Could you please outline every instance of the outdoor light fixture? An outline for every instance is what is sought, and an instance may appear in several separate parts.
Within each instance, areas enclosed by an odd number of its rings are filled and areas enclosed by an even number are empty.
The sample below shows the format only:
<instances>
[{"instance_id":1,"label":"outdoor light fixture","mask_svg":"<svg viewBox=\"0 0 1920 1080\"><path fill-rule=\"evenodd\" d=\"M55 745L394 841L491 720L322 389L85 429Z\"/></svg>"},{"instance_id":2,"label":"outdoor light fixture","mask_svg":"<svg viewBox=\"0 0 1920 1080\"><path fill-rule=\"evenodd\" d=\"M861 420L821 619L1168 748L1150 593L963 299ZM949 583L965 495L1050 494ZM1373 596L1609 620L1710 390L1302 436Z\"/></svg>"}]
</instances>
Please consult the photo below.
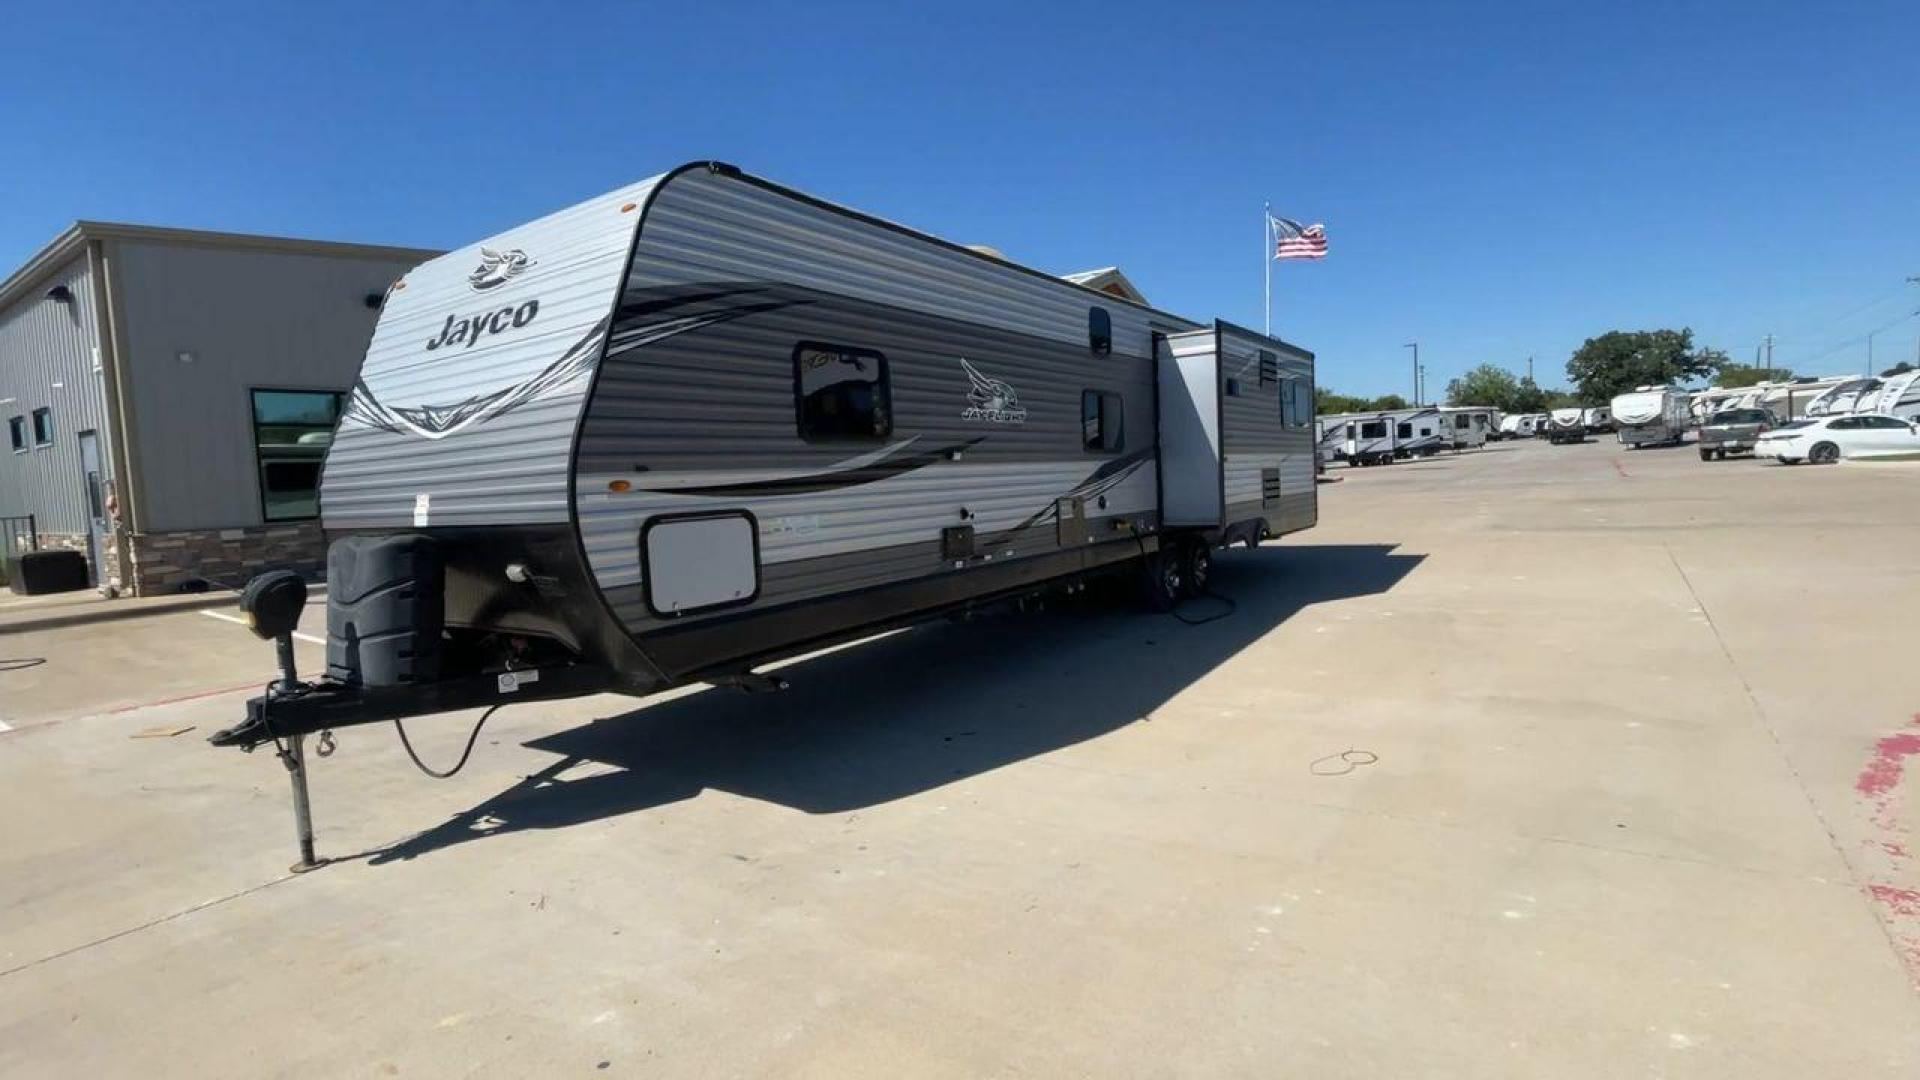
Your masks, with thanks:
<instances>
[{"instance_id":1,"label":"outdoor light fixture","mask_svg":"<svg viewBox=\"0 0 1920 1080\"><path fill-rule=\"evenodd\" d=\"M46 291L45 297L59 303L70 304L74 302L74 294L66 285L56 285Z\"/></svg>"}]
</instances>

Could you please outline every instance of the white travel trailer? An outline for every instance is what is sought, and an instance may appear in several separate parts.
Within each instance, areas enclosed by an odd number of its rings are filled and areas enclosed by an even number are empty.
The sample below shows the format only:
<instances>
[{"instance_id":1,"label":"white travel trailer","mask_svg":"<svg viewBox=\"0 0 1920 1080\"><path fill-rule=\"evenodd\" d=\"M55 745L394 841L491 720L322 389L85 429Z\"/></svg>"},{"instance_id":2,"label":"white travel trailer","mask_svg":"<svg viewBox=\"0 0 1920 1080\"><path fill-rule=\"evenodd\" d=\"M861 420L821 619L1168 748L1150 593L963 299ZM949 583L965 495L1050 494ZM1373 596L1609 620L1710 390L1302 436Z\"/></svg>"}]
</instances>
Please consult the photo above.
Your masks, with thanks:
<instances>
[{"instance_id":1,"label":"white travel trailer","mask_svg":"<svg viewBox=\"0 0 1920 1080\"><path fill-rule=\"evenodd\" d=\"M1341 440L1341 456L1349 466L1366 466L1391 463L1398 457L1394 423L1390 414L1384 413L1348 415L1341 419L1337 430Z\"/></svg>"},{"instance_id":2,"label":"white travel trailer","mask_svg":"<svg viewBox=\"0 0 1920 1080\"><path fill-rule=\"evenodd\" d=\"M329 553L327 677L307 683L288 672L215 742L248 747L353 723L605 691L639 694L700 682L772 687L755 666L938 614L1072 584L1094 573L1138 570L1157 602L1169 603L1205 581L1213 549L1307 529L1316 523L1311 352L1223 322L1203 323L1147 307L810 197L719 163L697 161L424 263L392 285L324 466L320 497ZM289 587L270 580L247 602L255 613ZM260 631L290 642L288 623L256 614Z\"/></svg>"},{"instance_id":3,"label":"white travel trailer","mask_svg":"<svg viewBox=\"0 0 1920 1080\"><path fill-rule=\"evenodd\" d=\"M1587 410L1575 407L1552 410L1549 414L1548 439L1555 444L1585 442L1587 431L1585 420Z\"/></svg>"},{"instance_id":4,"label":"white travel trailer","mask_svg":"<svg viewBox=\"0 0 1920 1080\"><path fill-rule=\"evenodd\" d=\"M1802 415L1809 417L1846 414L1858 411L1862 404L1877 402L1884 381L1877 377L1865 376L1852 379L1836 384L1806 403Z\"/></svg>"},{"instance_id":5,"label":"white travel trailer","mask_svg":"<svg viewBox=\"0 0 1920 1080\"><path fill-rule=\"evenodd\" d=\"M1490 407L1468 406L1443 406L1440 411L1454 449L1480 448L1498 431L1495 419L1496 411Z\"/></svg>"},{"instance_id":6,"label":"white travel trailer","mask_svg":"<svg viewBox=\"0 0 1920 1080\"><path fill-rule=\"evenodd\" d=\"M1453 446L1449 428L1439 408L1432 405L1384 412L1380 415L1389 419L1393 425L1394 455L1401 458L1428 456Z\"/></svg>"},{"instance_id":7,"label":"white travel trailer","mask_svg":"<svg viewBox=\"0 0 1920 1080\"><path fill-rule=\"evenodd\" d=\"M1506 439L1532 438L1535 433L1536 417L1532 414L1510 414L1503 418L1499 429L1502 437Z\"/></svg>"},{"instance_id":8,"label":"white travel trailer","mask_svg":"<svg viewBox=\"0 0 1920 1080\"><path fill-rule=\"evenodd\" d=\"M1585 409L1583 415L1582 422L1588 433L1593 434L1605 433L1614 430L1614 421L1610 407L1601 406Z\"/></svg>"},{"instance_id":9,"label":"white travel trailer","mask_svg":"<svg viewBox=\"0 0 1920 1080\"><path fill-rule=\"evenodd\" d=\"M1690 423L1690 393L1682 388L1671 386L1644 386L1613 398L1610 409L1619 442L1630 448L1651 445L1679 445L1683 442Z\"/></svg>"},{"instance_id":10,"label":"white travel trailer","mask_svg":"<svg viewBox=\"0 0 1920 1080\"><path fill-rule=\"evenodd\" d=\"M1914 370L1888 377L1874 394L1863 394L1857 403L1855 412L1875 412L1910 420L1920 418L1920 370Z\"/></svg>"}]
</instances>

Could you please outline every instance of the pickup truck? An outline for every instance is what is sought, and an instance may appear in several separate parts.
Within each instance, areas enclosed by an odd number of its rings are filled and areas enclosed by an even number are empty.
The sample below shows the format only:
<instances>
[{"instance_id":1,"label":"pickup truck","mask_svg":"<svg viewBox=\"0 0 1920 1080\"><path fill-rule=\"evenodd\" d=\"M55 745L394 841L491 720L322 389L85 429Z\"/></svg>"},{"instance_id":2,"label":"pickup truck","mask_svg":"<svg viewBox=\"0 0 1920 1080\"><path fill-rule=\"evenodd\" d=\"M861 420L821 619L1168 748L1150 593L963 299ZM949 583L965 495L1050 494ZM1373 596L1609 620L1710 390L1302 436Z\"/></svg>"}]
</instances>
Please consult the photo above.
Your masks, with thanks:
<instances>
[{"instance_id":1,"label":"pickup truck","mask_svg":"<svg viewBox=\"0 0 1920 1080\"><path fill-rule=\"evenodd\" d=\"M1752 453L1760 435L1775 427L1775 417L1765 408L1735 408L1721 411L1711 416L1699 431L1698 449L1701 460L1706 461L1725 458L1729 453Z\"/></svg>"}]
</instances>

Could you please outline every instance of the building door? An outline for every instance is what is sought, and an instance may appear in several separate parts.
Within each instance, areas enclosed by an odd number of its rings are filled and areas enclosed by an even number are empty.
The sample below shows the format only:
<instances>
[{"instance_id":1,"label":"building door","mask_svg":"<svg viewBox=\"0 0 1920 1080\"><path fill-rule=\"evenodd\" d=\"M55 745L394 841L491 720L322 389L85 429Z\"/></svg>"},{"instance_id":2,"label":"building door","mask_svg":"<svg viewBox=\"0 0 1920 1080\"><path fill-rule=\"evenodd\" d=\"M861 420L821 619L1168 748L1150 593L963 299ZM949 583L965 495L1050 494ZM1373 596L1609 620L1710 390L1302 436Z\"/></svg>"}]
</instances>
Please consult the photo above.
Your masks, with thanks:
<instances>
[{"instance_id":1,"label":"building door","mask_svg":"<svg viewBox=\"0 0 1920 1080\"><path fill-rule=\"evenodd\" d=\"M104 501L104 482L97 432L85 431L78 434L83 477L85 503L88 525L88 560L93 584L98 585L102 583L107 531L107 525Z\"/></svg>"}]
</instances>

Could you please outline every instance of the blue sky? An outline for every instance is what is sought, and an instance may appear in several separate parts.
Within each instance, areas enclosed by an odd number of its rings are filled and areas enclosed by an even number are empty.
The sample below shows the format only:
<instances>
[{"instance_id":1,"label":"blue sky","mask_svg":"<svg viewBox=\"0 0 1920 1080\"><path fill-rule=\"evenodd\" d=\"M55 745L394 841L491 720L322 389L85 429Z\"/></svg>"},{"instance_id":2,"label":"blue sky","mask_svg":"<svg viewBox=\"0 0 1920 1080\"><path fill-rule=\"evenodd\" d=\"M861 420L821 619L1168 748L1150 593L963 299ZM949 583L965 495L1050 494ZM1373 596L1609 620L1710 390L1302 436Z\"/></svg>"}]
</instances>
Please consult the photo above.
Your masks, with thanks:
<instances>
[{"instance_id":1,"label":"blue sky","mask_svg":"<svg viewBox=\"0 0 1920 1080\"><path fill-rule=\"evenodd\" d=\"M1609 329L1691 325L1702 340L1749 359L1764 334L1776 334L1776 361L1809 373L1861 368L1865 333L1919 306L1920 168L1920 4L1710 3L1224 5L1130 4L738 5L579 5L558 16L533 5L15 6L0 51L0 273L16 266L76 217L425 246L454 246L686 160L713 156L812 193L1057 272L1119 263L1159 307L1260 325L1261 205L1329 227L1330 258L1276 267L1275 331L1319 353L1323 385L1367 394L1409 390L1406 341L1419 339L1431 387L1483 360L1522 370L1531 353L1543 385L1560 384L1566 357L1586 337ZM1876 338L1877 367L1915 355L1920 319L1907 319Z\"/></svg>"}]
</instances>

